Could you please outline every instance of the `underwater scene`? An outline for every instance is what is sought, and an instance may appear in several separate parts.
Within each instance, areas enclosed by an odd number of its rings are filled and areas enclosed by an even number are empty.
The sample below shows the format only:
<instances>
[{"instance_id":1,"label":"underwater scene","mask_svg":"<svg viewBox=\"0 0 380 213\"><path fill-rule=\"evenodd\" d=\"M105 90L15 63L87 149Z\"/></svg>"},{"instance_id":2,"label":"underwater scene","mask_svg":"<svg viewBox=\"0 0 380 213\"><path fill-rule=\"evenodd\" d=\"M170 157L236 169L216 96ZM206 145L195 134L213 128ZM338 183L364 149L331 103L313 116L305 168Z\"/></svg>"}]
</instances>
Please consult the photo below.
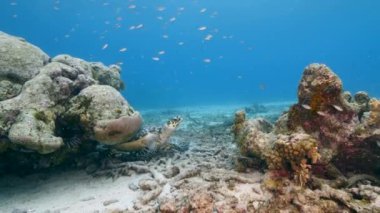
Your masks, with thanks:
<instances>
[{"instance_id":1,"label":"underwater scene","mask_svg":"<svg viewBox=\"0 0 380 213\"><path fill-rule=\"evenodd\" d=\"M376 0L228 0L0 0L0 213L219 213L260 213L380 212L380 1Z\"/></svg>"}]
</instances>

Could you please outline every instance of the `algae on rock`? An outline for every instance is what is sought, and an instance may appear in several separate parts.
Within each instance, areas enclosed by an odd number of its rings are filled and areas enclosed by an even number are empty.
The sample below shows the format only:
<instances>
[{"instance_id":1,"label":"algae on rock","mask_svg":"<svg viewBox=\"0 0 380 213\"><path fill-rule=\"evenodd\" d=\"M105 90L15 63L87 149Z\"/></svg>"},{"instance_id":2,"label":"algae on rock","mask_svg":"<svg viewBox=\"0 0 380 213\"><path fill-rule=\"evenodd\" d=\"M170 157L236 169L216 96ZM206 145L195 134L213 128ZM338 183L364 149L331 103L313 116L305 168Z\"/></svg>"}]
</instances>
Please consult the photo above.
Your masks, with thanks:
<instances>
[{"instance_id":1,"label":"algae on rock","mask_svg":"<svg viewBox=\"0 0 380 213\"><path fill-rule=\"evenodd\" d=\"M342 80L324 64L311 64L305 69L298 88L298 102L282 115L273 126L262 119L247 119L244 112L240 111L235 114L235 123L233 127L235 142L244 156L265 162L268 170L262 184L264 188L272 192L273 197L265 204L260 207L260 211L267 212L287 211L296 212L320 212L331 211L378 212L380 207L377 198L380 194L378 187L371 185L364 186L359 182L364 181L377 185L380 174L380 101L369 97L367 93L361 91L352 96L349 92L343 91ZM357 185L358 183L360 188L350 188Z\"/></svg>"},{"instance_id":2,"label":"algae on rock","mask_svg":"<svg viewBox=\"0 0 380 213\"><path fill-rule=\"evenodd\" d=\"M350 94L343 91L342 80L325 65L321 64L310 64L304 71L298 90L298 103L294 104L289 110L279 118L273 128L263 128L264 121L262 119L246 120L242 111L236 114L234 129L235 139L243 155L249 156L253 155L265 160L270 170L283 169L288 172L293 173L300 184L304 185L310 178L311 171L316 175L324 176L333 165L344 174L352 172L364 172L377 176L380 169L380 149L376 144L380 136L380 105L378 100L372 99L364 92L359 92L352 98ZM301 141L296 138L303 138Z\"/></svg>"}]
</instances>

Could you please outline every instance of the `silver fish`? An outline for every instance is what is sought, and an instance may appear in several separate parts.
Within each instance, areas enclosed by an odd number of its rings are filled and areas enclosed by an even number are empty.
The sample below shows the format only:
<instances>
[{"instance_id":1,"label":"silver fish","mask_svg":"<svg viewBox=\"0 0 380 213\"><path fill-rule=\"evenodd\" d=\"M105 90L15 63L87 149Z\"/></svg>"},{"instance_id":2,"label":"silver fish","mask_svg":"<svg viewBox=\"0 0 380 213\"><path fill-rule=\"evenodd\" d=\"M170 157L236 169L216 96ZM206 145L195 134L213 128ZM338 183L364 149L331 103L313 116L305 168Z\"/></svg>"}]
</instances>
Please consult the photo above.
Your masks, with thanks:
<instances>
[{"instance_id":1,"label":"silver fish","mask_svg":"<svg viewBox=\"0 0 380 213\"><path fill-rule=\"evenodd\" d=\"M200 31L203 31L207 29L207 27L205 26L201 26L197 29Z\"/></svg>"},{"instance_id":2,"label":"silver fish","mask_svg":"<svg viewBox=\"0 0 380 213\"><path fill-rule=\"evenodd\" d=\"M310 106L306 104L302 104L301 106L305 109L307 110L311 110L311 106Z\"/></svg>"},{"instance_id":3,"label":"silver fish","mask_svg":"<svg viewBox=\"0 0 380 213\"><path fill-rule=\"evenodd\" d=\"M321 111L317 111L317 114L323 117L327 116L327 114Z\"/></svg>"},{"instance_id":4,"label":"silver fish","mask_svg":"<svg viewBox=\"0 0 380 213\"><path fill-rule=\"evenodd\" d=\"M332 105L334 108L335 109L338 111L342 112L343 110L343 108L337 105Z\"/></svg>"}]
</instances>

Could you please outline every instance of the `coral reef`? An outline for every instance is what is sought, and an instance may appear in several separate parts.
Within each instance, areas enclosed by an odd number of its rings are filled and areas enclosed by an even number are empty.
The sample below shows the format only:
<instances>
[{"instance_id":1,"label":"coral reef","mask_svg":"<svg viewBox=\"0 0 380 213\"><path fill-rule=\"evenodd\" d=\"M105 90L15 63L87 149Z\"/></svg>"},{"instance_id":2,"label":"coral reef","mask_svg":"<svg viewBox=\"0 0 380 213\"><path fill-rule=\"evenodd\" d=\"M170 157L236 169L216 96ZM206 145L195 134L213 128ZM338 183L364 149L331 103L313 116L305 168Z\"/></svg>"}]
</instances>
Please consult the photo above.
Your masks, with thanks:
<instances>
[{"instance_id":1,"label":"coral reef","mask_svg":"<svg viewBox=\"0 0 380 213\"><path fill-rule=\"evenodd\" d=\"M305 69L298 91L298 103L294 105L282 116L278 120L271 129L266 127L272 124L262 124L266 122L261 119L245 120L244 112L237 112L234 127L235 139L243 154L248 155L252 153L262 159L267 161L269 168L280 168L274 164L282 164L284 159L288 161L293 158L300 160L304 159L314 164L318 162L318 169L331 163L335 164L343 173L352 172L354 168L372 174L376 171L379 160L379 149L376 143L379 136L379 119L380 105L378 100L369 98L365 92L358 92L353 100L348 93L344 93L341 80L327 66L319 64L312 64ZM300 146L296 138L309 138L301 141L308 141L309 145ZM371 165L357 166L360 158ZM343 161L350 166L340 167ZM295 153L296 156L289 156ZM313 156L309 155L314 152Z\"/></svg>"},{"instance_id":2,"label":"coral reef","mask_svg":"<svg viewBox=\"0 0 380 213\"><path fill-rule=\"evenodd\" d=\"M144 127L142 117L119 92L124 86L120 78L120 67L113 65L107 67L100 63L94 63L62 54L51 59L41 50L21 39L0 32L0 64L0 174L11 171L26 173L30 170L50 168L62 164L82 168L94 179L111 178L114 184L125 175L123 184L136 194L136 199L129 205L124 205L126 192L116 193L107 197L100 196L83 198L80 203L98 199L109 212L340 212L380 212L379 190L380 160L380 101L361 91L353 95L343 89L342 80L324 64L311 64L305 69L298 88L298 102L282 114L264 113L266 106L256 105L246 109L252 114L268 116L264 118L249 119L245 111L237 111L235 116L223 114L212 117L210 111L201 115L186 111L186 122L176 115L178 111L168 110L159 114L154 113L147 117L158 124L168 117L173 117L160 127ZM179 130L180 139L172 136L181 123L190 131ZM124 209L108 209L116 205L123 206ZM152 153L167 153L153 157ZM275 123L270 122L274 117L278 118Z\"/></svg>"},{"instance_id":3,"label":"coral reef","mask_svg":"<svg viewBox=\"0 0 380 213\"><path fill-rule=\"evenodd\" d=\"M267 157L243 156L239 153L239 147L232 143L233 137L229 123L233 121L233 108L223 111L211 109L203 110L186 108L182 111L177 110L169 111L151 110L142 112L143 118L156 127L169 117L173 117L177 114L186 114L186 118L181 123L181 127L172 138L172 144L188 143L187 149L149 158L145 155L137 161L122 162L121 155L132 154L133 152L106 151L100 155L107 156L107 161L99 161L103 157L92 158L85 154L79 162L92 161L85 170L94 177L84 175L82 170L74 171L83 175L78 176L68 172L65 184L55 182L59 173L39 183L38 188L46 182L48 186L55 185L50 194L41 188L39 196L32 200L25 193L11 196L5 195L5 206L1 208L10 212L16 207L20 209L34 208L38 212L61 210L65 212L74 212L84 207L89 211L120 212L210 212L210 208L214 212L379 212L378 186L379 182L373 175L349 174L346 177L338 171L332 172L335 166L329 168L329 179L322 179L313 173L322 159L313 164L313 158L318 159L317 153L323 153L320 149L316 150L307 148L309 146L313 147L318 140L303 132L291 135L282 133L281 137L276 136L279 127L284 128L283 124L269 125L266 121L261 128L275 136L271 145L274 147L276 141L281 142L276 149L268 149L273 152L282 148L291 148L289 143L295 143L297 150L304 146L308 150L294 158L284 156L279 168L262 174ZM311 166L310 177L306 184L301 186L290 163L291 161L300 162L300 166ZM52 199L48 206L42 204L46 199L56 195L70 197L71 204ZM251 162L265 162L261 164L254 164L254 168L246 168L240 171L235 171L244 160L247 166L251 166ZM144 131L159 133L159 128L155 130L145 127L135 137L140 138L139 134L145 135ZM11 187L17 194L21 190L16 185ZM26 179L26 185L30 188L31 179ZM80 197L69 196L80 191ZM75 189L66 185L77 184ZM285 120L286 116L281 116L281 121ZM88 186L85 182L94 182ZM14 203L6 202L13 199ZM100 153L90 153L95 156ZM306 165L302 160L306 158Z\"/></svg>"},{"instance_id":4,"label":"coral reef","mask_svg":"<svg viewBox=\"0 0 380 213\"><path fill-rule=\"evenodd\" d=\"M353 98L350 93L344 91L341 79L324 64L311 64L304 70L298 89L298 101L273 124L259 118L253 119L247 119L244 111L238 111L235 115L235 123L233 127L235 142L240 149L241 154L252 159L265 163L268 169L268 174L263 184L267 189L284 195L277 196L265 211L273 211L280 206L277 199L288 199L293 196L305 195L305 192L288 192L294 187L289 187L288 179L301 187L315 187L320 189L322 193L313 192L313 201L309 200L298 204L283 203L286 205L292 205L296 209L302 211L324 211L328 209L339 209L342 203L348 210L359 211L365 207L371 209L368 205L359 205L355 199L359 197L367 200L372 196L363 195L357 190L350 190L357 195L342 195L340 190L327 187L353 187L349 180L357 174L368 174L359 176L371 181L373 185L379 182L375 180L380 176L380 149L379 145L380 123L380 101L370 97L364 92L358 92ZM330 199L338 202L325 203L327 208L314 206L322 199ZM306 208L305 204L312 205Z\"/></svg>"},{"instance_id":5,"label":"coral reef","mask_svg":"<svg viewBox=\"0 0 380 213\"><path fill-rule=\"evenodd\" d=\"M89 62L67 55L61 55L51 58L39 48L30 44L23 39L11 36L0 32L0 93L0 152L0 161L5 164L15 158L25 158L25 160L18 160L16 164L28 165L32 168L45 167L59 164L72 158L77 153L81 155L92 152L101 144L107 149L120 149L124 151L131 151L123 146L147 139L136 137L142 128L142 119L138 111L134 110L119 92L124 86L120 74L121 70L119 66L113 65L108 67L98 62ZM166 124L161 134L151 133L157 140L150 139L149 143L141 144L133 149L142 150L154 145L166 143L182 119L176 118L173 123ZM37 161L44 161L43 165L37 166L33 164ZM35 159L28 162L26 158Z\"/></svg>"}]
</instances>

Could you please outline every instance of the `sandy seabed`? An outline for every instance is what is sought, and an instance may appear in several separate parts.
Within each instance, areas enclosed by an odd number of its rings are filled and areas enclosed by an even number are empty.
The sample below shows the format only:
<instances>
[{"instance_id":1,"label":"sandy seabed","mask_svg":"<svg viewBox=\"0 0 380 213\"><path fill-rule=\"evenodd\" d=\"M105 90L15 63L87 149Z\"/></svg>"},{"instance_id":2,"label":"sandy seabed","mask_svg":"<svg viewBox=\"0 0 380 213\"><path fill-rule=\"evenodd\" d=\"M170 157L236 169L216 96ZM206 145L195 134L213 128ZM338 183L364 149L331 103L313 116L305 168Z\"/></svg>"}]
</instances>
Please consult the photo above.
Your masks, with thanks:
<instances>
[{"instance_id":1,"label":"sandy seabed","mask_svg":"<svg viewBox=\"0 0 380 213\"><path fill-rule=\"evenodd\" d=\"M207 191L212 191L221 196L219 207L223 208L235 199L240 202L256 200L252 205L257 205L268 197L261 189L260 184L263 178L263 173L256 171L241 173L236 172L234 162L239 153L233 142L231 128L235 111L245 106L239 106L210 106L156 110L146 110L141 112L147 126L159 126L169 118L176 115L182 116L184 120L179 129L171 139L173 143L188 143L189 147L187 151L157 157L145 162L129 162L142 167L147 171L128 172L124 175L115 176L115 171L110 171L96 177L89 175L84 171L75 169L59 171L57 170L29 175L25 177L9 176L0 177L0 212L95 212L113 212L121 210L128 212L154 212L158 204L165 205L170 209L173 201L177 202L187 196L207 201ZM289 102L264 104L269 112L253 114L253 116L275 119L292 103Z\"/></svg>"}]
</instances>

